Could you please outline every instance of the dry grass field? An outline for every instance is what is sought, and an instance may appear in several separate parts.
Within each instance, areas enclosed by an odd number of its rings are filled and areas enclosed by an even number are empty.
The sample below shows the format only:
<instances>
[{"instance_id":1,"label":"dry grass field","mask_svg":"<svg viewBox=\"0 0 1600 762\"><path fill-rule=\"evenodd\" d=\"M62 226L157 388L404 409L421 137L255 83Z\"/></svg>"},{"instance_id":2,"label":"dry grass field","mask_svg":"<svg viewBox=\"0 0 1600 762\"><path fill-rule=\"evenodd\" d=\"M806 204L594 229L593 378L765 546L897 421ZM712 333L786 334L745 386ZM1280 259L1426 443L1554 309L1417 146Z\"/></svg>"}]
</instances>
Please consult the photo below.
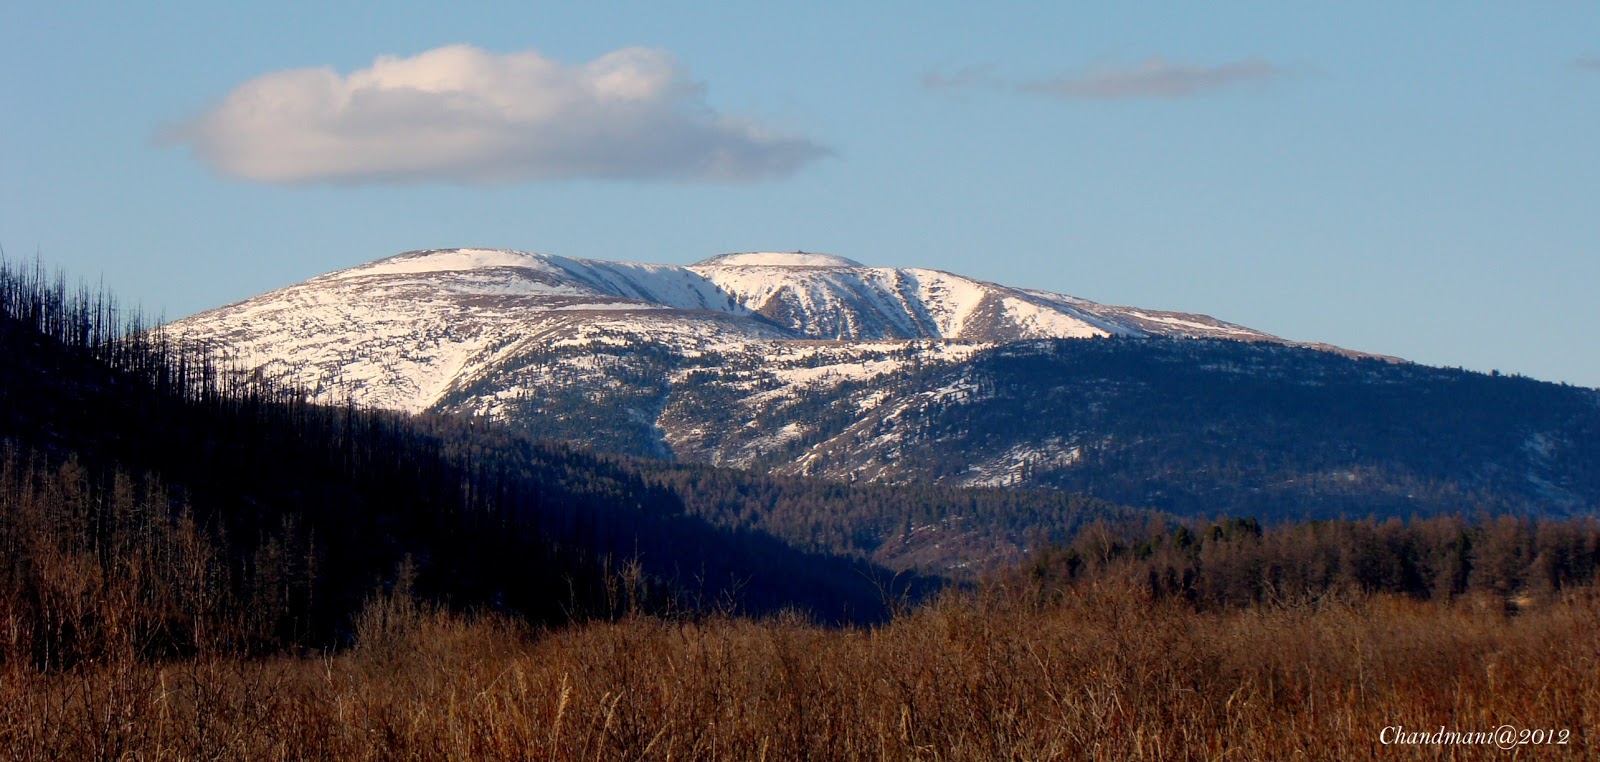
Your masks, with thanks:
<instances>
[{"instance_id":1,"label":"dry grass field","mask_svg":"<svg viewBox=\"0 0 1600 762\"><path fill-rule=\"evenodd\" d=\"M0 692L0 751L16 759L338 759L668 760L1417 759L1598 758L1600 748L1600 600L1591 586L1509 610L1473 597L1445 605L1390 596L1344 597L1313 604L1207 612L1149 599L1139 586L1104 582L1073 587L1043 603L1037 590L951 594L873 629L827 629L797 618L672 620L639 616L536 632L503 620L443 613L402 599L377 600L361 617L355 647L332 655L248 659L203 655L159 664L111 655L46 675L12 661ZM1567 743L1505 751L1491 746L1384 746L1382 729L1480 731L1505 725L1571 731Z\"/></svg>"}]
</instances>

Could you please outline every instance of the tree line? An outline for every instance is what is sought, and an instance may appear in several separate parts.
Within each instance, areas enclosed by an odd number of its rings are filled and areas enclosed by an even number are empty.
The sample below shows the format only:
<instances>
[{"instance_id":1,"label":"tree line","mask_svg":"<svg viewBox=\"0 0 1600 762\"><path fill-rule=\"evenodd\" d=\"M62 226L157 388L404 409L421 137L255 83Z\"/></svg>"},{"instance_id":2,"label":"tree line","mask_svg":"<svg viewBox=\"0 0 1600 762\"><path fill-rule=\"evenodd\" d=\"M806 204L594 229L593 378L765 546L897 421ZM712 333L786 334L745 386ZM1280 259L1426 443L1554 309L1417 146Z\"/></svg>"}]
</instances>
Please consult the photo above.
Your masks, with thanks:
<instances>
[{"instance_id":1,"label":"tree line","mask_svg":"<svg viewBox=\"0 0 1600 762\"><path fill-rule=\"evenodd\" d=\"M1471 595L1516 606L1600 581L1600 521L1592 517L1553 520L1505 515L1495 517L1440 516L1412 519L1309 521L1264 527L1252 517L1134 528L1099 522L1085 529L1072 542L1039 552L1019 573L1046 588L1062 588L1109 578L1131 579L1144 586L1152 598L1182 600L1203 608L1311 602L1331 595L1388 593L1423 600L1448 601Z\"/></svg>"}]
</instances>

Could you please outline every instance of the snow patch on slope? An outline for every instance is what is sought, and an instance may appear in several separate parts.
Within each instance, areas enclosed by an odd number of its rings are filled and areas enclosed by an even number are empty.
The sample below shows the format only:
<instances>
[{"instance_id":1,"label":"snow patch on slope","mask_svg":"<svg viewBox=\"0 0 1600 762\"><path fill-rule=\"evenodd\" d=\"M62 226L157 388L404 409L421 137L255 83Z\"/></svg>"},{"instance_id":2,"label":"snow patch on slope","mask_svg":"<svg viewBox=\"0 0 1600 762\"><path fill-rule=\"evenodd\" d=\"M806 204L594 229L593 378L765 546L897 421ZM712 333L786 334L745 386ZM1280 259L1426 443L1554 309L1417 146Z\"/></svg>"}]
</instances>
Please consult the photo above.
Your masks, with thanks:
<instances>
[{"instance_id":1,"label":"snow patch on slope","mask_svg":"<svg viewBox=\"0 0 1600 762\"><path fill-rule=\"evenodd\" d=\"M1031 480L1035 471L1058 469L1073 465L1081 459L1081 447L1067 445L1056 437L1035 443L1018 444L991 458L975 463L969 467L969 476L960 482L963 486L980 487L1006 487L1026 483Z\"/></svg>"}]
</instances>

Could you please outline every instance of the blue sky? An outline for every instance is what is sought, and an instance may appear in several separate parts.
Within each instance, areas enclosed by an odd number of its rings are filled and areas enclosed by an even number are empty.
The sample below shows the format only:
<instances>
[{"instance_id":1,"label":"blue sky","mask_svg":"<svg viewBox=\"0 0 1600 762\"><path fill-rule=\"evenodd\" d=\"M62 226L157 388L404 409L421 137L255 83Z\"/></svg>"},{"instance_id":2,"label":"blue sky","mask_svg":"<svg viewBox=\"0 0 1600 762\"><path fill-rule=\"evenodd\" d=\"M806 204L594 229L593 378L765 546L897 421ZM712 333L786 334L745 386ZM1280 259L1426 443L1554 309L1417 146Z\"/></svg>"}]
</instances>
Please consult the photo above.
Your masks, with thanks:
<instances>
[{"instance_id":1,"label":"blue sky","mask_svg":"<svg viewBox=\"0 0 1600 762\"><path fill-rule=\"evenodd\" d=\"M402 250L451 246L509 247L582 257L687 263L730 250L825 250L874 265L930 267L1112 303L1201 312L1288 337L1444 364L1600 387L1600 7L1585 3L1412 3L1004 4L437 4L71 4L4 1L5 44L0 46L0 243L11 258L42 257L171 319Z\"/></svg>"}]
</instances>

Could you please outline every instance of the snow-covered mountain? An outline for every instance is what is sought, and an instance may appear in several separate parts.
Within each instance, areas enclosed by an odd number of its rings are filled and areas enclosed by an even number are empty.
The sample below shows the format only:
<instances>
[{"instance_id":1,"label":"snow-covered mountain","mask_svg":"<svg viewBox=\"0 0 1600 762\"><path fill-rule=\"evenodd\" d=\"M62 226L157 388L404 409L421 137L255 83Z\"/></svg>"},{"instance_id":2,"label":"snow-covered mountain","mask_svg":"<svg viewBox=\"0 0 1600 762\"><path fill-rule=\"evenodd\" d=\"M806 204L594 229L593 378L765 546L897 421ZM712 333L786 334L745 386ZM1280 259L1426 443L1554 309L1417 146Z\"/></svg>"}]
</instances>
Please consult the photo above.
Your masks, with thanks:
<instances>
[{"instance_id":1,"label":"snow-covered mountain","mask_svg":"<svg viewBox=\"0 0 1600 762\"><path fill-rule=\"evenodd\" d=\"M318 401L488 416L555 438L575 439L608 450L799 472L813 471L820 452L796 451L773 464L773 452L793 450L823 430L807 403L848 383L858 386L925 367L959 364L980 351L1017 341L1093 337L1182 337L1284 343L1280 338L1206 316L1104 305L1071 296L1013 288L932 269L869 267L842 257L804 252L727 254L684 266L589 260L505 250L453 249L410 252L340 271L172 323L167 330L180 339L204 345L241 371L304 388ZM1027 448L1011 453L975 453L970 482L991 484L1017 460L1038 456ZM851 391L847 406L861 416L923 402L872 389ZM864 458L896 445L897 431L851 445ZM892 469L874 468L863 472L881 478L906 478ZM853 466L843 462L830 470L854 475Z\"/></svg>"},{"instance_id":2,"label":"snow-covered mountain","mask_svg":"<svg viewBox=\"0 0 1600 762\"><path fill-rule=\"evenodd\" d=\"M1121 502L1183 511L1246 513L1456 510L1464 493L1543 513L1583 511L1600 496L1592 430L1600 393L1390 362L1321 345L1301 345L1205 316L1099 304L1075 297L990 283L937 270L869 267L837 256L799 252L729 254L686 266L588 260L503 250L453 249L411 252L330 274L169 324L172 337L208 348L239 371L299 386L318 401L490 417L540 437L582 442L600 450L752 468L771 473L902 483L1061 487Z\"/></svg>"},{"instance_id":3,"label":"snow-covered mountain","mask_svg":"<svg viewBox=\"0 0 1600 762\"><path fill-rule=\"evenodd\" d=\"M319 398L363 403L409 411L425 410L530 355L571 347L646 346L678 354L754 351L780 358L798 353L850 357L848 343L817 350L798 350L792 342L847 342L920 341L920 354L960 356L972 347L1025 339L1108 336L1190 336L1278 342L1274 336L1203 316L1103 305L1065 295L1002 286L936 270L868 267L843 257L809 253L745 253L717 256L688 267L579 259L506 250L454 249L411 252L336 272L170 324L173 334L218 348L244 368L307 387ZM581 373L581 361L566 370ZM962 346L937 346L928 339Z\"/></svg>"}]
</instances>

